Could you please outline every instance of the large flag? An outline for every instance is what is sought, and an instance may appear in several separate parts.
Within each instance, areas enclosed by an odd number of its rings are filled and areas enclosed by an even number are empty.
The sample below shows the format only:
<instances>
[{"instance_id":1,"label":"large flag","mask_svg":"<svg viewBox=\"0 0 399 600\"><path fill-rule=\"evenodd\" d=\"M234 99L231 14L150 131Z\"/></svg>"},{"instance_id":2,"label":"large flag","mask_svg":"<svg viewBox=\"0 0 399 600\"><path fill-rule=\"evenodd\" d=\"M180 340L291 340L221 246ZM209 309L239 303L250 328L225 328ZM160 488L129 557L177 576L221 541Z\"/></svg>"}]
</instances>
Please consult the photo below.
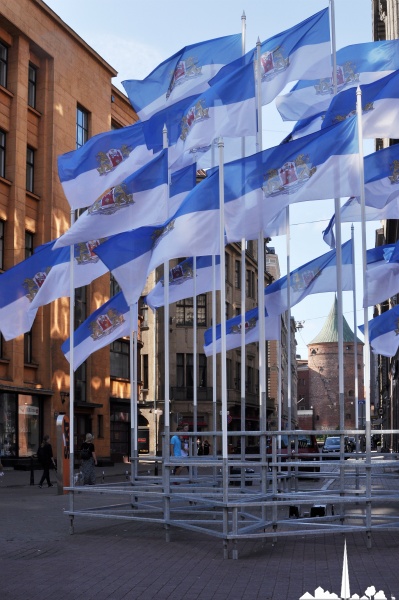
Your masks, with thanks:
<instances>
[{"instance_id":1,"label":"large flag","mask_svg":"<svg viewBox=\"0 0 399 600\"><path fill-rule=\"evenodd\" d=\"M156 114L153 118L146 122L145 131L146 142L149 148L158 149L162 142L162 129L161 124L165 123L168 131L169 151L169 164L173 165L188 153L195 154L208 151L213 139L220 137L238 137L255 136L257 127L256 120L255 89L255 81L253 64L251 63L230 74L200 95L187 99L186 103L181 102Z\"/></svg>"},{"instance_id":2,"label":"large flag","mask_svg":"<svg viewBox=\"0 0 399 600\"><path fill-rule=\"evenodd\" d=\"M196 185L196 164L194 163L172 173L171 174L169 193L169 201L168 216L172 216L180 206L187 195Z\"/></svg>"},{"instance_id":3,"label":"large flag","mask_svg":"<svg viewBox=\"0 0 399 600\"><path fill-rule=\"evenodd\" d=\"M383 356L391 357L395 356L399 346L399 337L398 333L399 327L399 305L396 305L391 309L372 319L368 323L369 341L373 354L379 354ZM360 331L364 334L364 325L359 326Z\"/></svg>"},{"instance_id":4,"label":"large flag","mask_svg":"<svg viewBox=\"0 0 399 600\"><path fill-rule=\"evenodd\" d=\"M399 70L398 70L372 83L360 86L361 93L362 121L363 137L368 138L399 138ZM352 88L338 94L332 101L323 121L322 128L349 118L356 112L357 89Z\"/></svg>"},{"instance_id":5,"label":"large flag","mask_svg":"<svg viewBox=\"0 0 399 600\"><path fill-rule=\"evenodd\" d=\"M373 306L382 302L399 293L399 241L398 243L379 246L366 251L367 261L366 280L367 284L363 299L363 307Z\"/></svg>"},{"instance_id":6,"label":"large flag","mask_svg":"<svg viewBox=\"0 0 399 600\"><path fill-rule=\"evenodd\" d=\"M97 248L96 252L103 262L108 268L118 283L125 296L127 302L130 306L137 302L145 286L146 280L149 273L148 268L152 253L153 241L153 234L156 229L155 227L144 227L129 232L125 232L114 236Z\"/></svg>"},{"instance_id":7,"label":"large flag","mask_svg":"<svg viewBox=\"0 0 399 600\"><path fill-rule=\"evenodd\" d=\"M274 316L281 314L298 303L306 297L312 294L327 292L335 292L337 288L336 271L337 267L336 250L332 250L327 253L315 259L296 269L290 273L290 305L288 305L287 280L287 275L281 278L265 288L265 306L268 316ZM350 240L342 245L342 291L353 290L352 247L352 241Z\"/></svg>"},{"instance_id":8,"label":"large flag","mask_svg":"<svg viewBox=\"0 0 399 600\"><path fill-rule=\"evenodd\" d=\"M356 117L340 124L294 141L271 148L251 156L224 165L225 187L225 225L228 242L236 241L242 238L255 239L262 230L271 237L269 230L276 218L286 206L299 202L360 194L359 162Z\"/></svg>"},{"instance_id":9,"label":"large flag","mask_svg":"<svg viewBox=\"0 0 399 600\"><path fill-rule=\"evenodd\" d=\"M383 40L347 46L337 51L336 55L337 69L337 93L359 85L371 83L399 69L399 40ZM296 121L315 116L319 113L327 111L334 96L333 82L330 73L328 76L315 80L306 80L302 77L289 93L279 96L276 100L276 106L283 120L289 120Z\"/></svg>"},{"instance_id":10,"label":"large flag","mask_svg":"<svg viewBox=\"0 0 399 600\"><path fill-rule=\"evenodd\" d=\"M95 202L99 196L107 190L123 181L126 177L146 164L154 157L153 152L146 147L142 123L138 122L133 125L99 134L91 138L80 148L58 157L58 173L66 197L72 209L86 208Z\"/></svg>"},{"instance_id":11,"label":"large flag","mask_svg":"<svg viewBox=\"0 0 399 600\"><path fill-rule=\"evenodd\" d=\"M73 369L74 371L94 352L108 345L117 339L130 334L129 306L127 304L122 292L120 292L94 312L89 318L84 321L74 333L74 360ZM61 348L67 360L70 362L70 337L62 344Z\"/></svg>"},{"instance_id":12,"label":"large flag","mask_svg":"<svg viewBox=\"0 0 399 600\"><path fill-rule=\"evenodd\" d=\"M48 304L56 299L70 296L70 248L53 249L55 242L53 241L38 248L33 255L0 275L0 330L6 340L12 339L30 330L39 307ZM74 251L74 284L76 288L87 284L109 271L93 250L104 240L99 239L76 245Z\"/></svg>"},{"instance_id":13,"label":"large flag","mask_svg":"<svg viewBox=\"0 0 399 600\"><path fill-rule=\"evenodd\" d=\"M55 248L85 241L91 238L94 234L99 237L105 237L129 230L148 225L163 223L168 215L168 175L167 150L164 150L148 164L132 174L119 184L109 190L87 209L64 235L57 239Z\"/></svg>"},{"instance_id":14,"label":"large flag","mask_svg":"<svg viewBox=\"0 0 399 600\"><path fill-rule=\"evenodd\" d=\"M213 275L212 256L198 256L195 260L195 270L194 267L194 258L191 256L169 270L169 302L171 303L194 296L194 274L196 274L195 285L195 291L197 295L205 293L212 290ZM146 297L146 303L153 309L164 306L164 276L156 285ZM220 256L215 256L215 267L216 289L220 291Z\"/></svg>"},{"instance_id":15,"label":"large flag","mask_svg":"<svg viewBox=\"0 0 399 600\"><path fill-rule=\"evenodd\" d=\"M241 315L239 315L226 321L226 350L230 350L239 347L241 343L242 320ZM245 344L259 342L259 314L258 307L255 308L245 313L245 320L244 324L245 330ZM265 315L265 340L279 340L281 332L281 316L276 316L270 317ZM204 332L204 351L206 356L210 356L214 353L213 337L213 330L210 328ZM221 352L221 324L216 325L216 340L215 353Z\"/></svg>"},{"instance_id":16,"label":"large flag","mask_svg":"<svg viewBox=\"0 0 399 600\"><path fill-rule=\"evenodd\" d=\"M153 248L149 268L149 272L166 261L175 258L187 256L220 255L220 249L219 170L215 169L212 173L198 184L187 196L175 214L153 232Z\"/></svg>"},{"instance_id":17,"label":"large flag","mask_svg":"<svg viewBox=\"0 0 399 600\"><path fill-rule=\"evenodd\" d=\"M312 79L318 77L328 77L331 72L331 56L329 10L326 8L289 29L280 33L265 41L261 45L261 62L262 100L263 106L273 101L289 82L301 79ZM243 57L225 66L209 84L213 85L241 64L256 61L256 50L252 50Z\"/></svg>"},{"instance_id":18,"label":"large flag","mask_svg":"<svg viewBox=\"0 0 399 600\"><path fill-rule=\"evenodd\" d=\"M395 144L364 157L364 181L365 215L365 221L392 219L399 218L399 145ZM341 207L341 222L361 222L361 206L359 197L352 197ZM326 229L323 233L323 238L330 247L335 247L335 238L333 228L335 221L335 215L333 215Z\"/></svg>"},{"instance_id":19,"label":"large flag","mask_svg":"<svg viewBox=\"0 0 399 600\"><path fill-rule=\"evenodd\" d=\"M242 42L240 33L205 41L184 47L153 70L144 80L126 80L122 82L125 90L133 107L142 121L149 119L156 112L179 101L194 95L199 95L209 87L208 81L217 74L223 66L239 57L242 51Z\"/></svg>"}]
</instances>

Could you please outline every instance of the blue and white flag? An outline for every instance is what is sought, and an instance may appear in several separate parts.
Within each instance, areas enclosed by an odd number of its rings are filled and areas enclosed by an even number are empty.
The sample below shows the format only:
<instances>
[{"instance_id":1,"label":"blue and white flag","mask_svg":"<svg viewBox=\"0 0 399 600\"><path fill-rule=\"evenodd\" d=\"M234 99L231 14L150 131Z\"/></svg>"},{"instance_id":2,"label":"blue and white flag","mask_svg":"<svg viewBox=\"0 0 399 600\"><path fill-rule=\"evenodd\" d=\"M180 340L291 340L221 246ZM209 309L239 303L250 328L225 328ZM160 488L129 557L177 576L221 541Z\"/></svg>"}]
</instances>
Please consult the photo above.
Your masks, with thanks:
<instances>
[{"instance_id":1,"label":"blue and white flag","mask_svg":"<svg viewBox=\"0 0 399 600\"><path fill-rule=\"evenodd\" d=\"M257 129L255 95L255 82L253 64L251 63L242 67L235 72L229 75L190 102L182 116L176 142L170 141L170 154L169 161L172 166L185 153L195 153L208 151L213 139L220 137L238 137L255 136Z\"/></svg>"},{"instance_id":2,"label":"blue and white flag","mask_svg":"<svg viewBox=\"0 0 399 600\"><path fill-rule=\"evenodd\" d=\"M360 193L360 185L357 128L356 117L330 128L236 161L224 165L225 187L225 225L228 242L236 241L242 238L255 239L262 230L271 237L268 229L284 208L291 204L299 202L355 195Z\"/></svg>"},{"instance_id":3,"label":"blue and white flag","mask_svg":"<svg viewBox=\"0 0 399 600\"><path fill-rule=\"evenodd\" d=\"M301 120L297 122L291 132L283 139L281 143L286 143L305 136L315 132L320 131L324 118L325 114L324 112L318 114L313 117L306 118Z\"/></svg>"},{"instance_id":4,"label":"blue and white flag","mask_svg":"<svg viewBox=\"0 0 399 600\"><path fill-rule=\"evenodd\" d=\"M226 321L226 350L230 350L241 346L241 342L242 320L241 315L239 315ZM245 319L244 323L245 331L245 344L259 342L259 311L257 306L255 308L245 313ZM276 316L270 317L265 315L265 340L279 340L281 333L281 316ZM206 356L210 356L214 353L213 336L213 330L210 328L204 332L204 351ZM215 353L221 353L221 324L216 325L216 340Z\"/></svg>"},{"instance_id":5,"label":"blue and white flag","mask_svg":"<svg viewBox=\"0 0 399 600\"><path fill-rule=\"evenodd\" d=\"M282 32L265 41L261 45L261 62L262 104L265 105L273 101L289 82L301 79L312 79L318 77L328 77L331 72L331 55L329 10L326 8L289 29ZM213 85L242 64L256 61L256 49L250 51L242 58L232 62L222 69L209 84Z\"/></svg>"},{"instance_id":6,"label":"blue and white flag","mask_svg":"<svg viewBox=\"0 0 399 600\"><path fill-rule=\"evenodd\" d=\"M399 345L399 305L396 305L391 309L372 319L368 322L369 342L373 353L389 357L393 357L397 352ZM364 334L364 325L359 326L359 330Z\"/></svg>"},{"instance_id":7,"label":"blue and white flag","mask_svg":"<svg viewBox=\"0 0 399 600\"><path fill-rule=\"evenodd\" d=\"M132 174L122 182L109 190L85 211L66 233L56 240L55 248L85 241L91 238L93 234L99 237L107 237L125 231L148 225L163 223L168 215L168 175L167 150L164 150L148 164Z\"/></svg>"},{"instance_id":8,"label":"blue and white flag","mask_svg":"<svg viewBox=\"0 0 399 600\"><path fill-rule=\"evenodd\" d=\"M142 121L149 119L152 115L162 109L188 97L200 94L209 87L208 81L217 74L223 66L239 57L242 52L241 34L236 34L205 41L184 47L159 65L143 80L124 80L122 84L133 107Z\"/></svg>"},{"instance_id":9,"label":"blue and white flag","mask_svg":"<svg viewBox=\"0 0 399 600\"><path fill-rule=\"evenodd\" d=\"M373 83L360 86L361 95L363 138L399 138L399 69ZM354 87L338 94L332 101L323 121L322 128L326 127L349 118L356 113L356 105L357 91Z\"/></svg>"},{"instance_id":10,"label":"blue and white flag","mask_svg":"<svg viewBox=\"0 0 399 600\"><path fill-rule=\"evenodd\" d=\"M96 252L103 262L108 268L118 283L129 305L133 305L138 301L145 286L147 277L149 273L148 268L152 253L153 241L153 234L156 229L155 227L144 227L129 232L125 232L114 236L97 248Z\"/></svg>"},{"instance_id":11,"label":"blue and white flag","mask_svg":"<svg viewBox=\"0 0 399 600\"><path fill-rule=\"evenodd\" d=\"M215 169L212 173L197 185L187 196L176 213L161 226L154 231L152 256L149 267L149 272L168 260L185 256L220 255L219 169Z\"/></svg>"},{"instance_id":12,"label":"blue and white flag","mask_svg":"<svg viewBox=\"0 0 399 600\"><path fill-rule=\"evenodd\" d=\"M117 339L126 336L130 335L130 326L129 307L127 304L122 292L120 292L94 312L89 318L84 321L74 333L74 352L73 356L74 360L73 369L74 371L94 352L110 344ZM70 361L70 337L62 344L61 349L69 363Z\"/></svg>"},{"instance_id":13,"label":"blue and white flag","mask_svg":"<svg viewBox=\"0 0 399 600\"><path fill-rule=\"evenodd\" d=\"M363 298L363 307L373 306L382 302L399 293L399 241L398 243L379 246L366 251L367 261L366 280L367 284Z\"/></svg>"},{"instance_id":14,"label":"blue and white flag","mask_svg":"<svg viewBox=\"0 0 399 600\"><path fill-rule=\"evenodd\" d=\"M194 258L191 256L169 270L169 302L172 303L187 298L193 297L194 293L194 272L196 272L195 291L197 295L206 293L212 290L213 280L213 276L212 256L197 256L195 262L195 271L194 268ZM145 302L153 309L164 306L164 276L156 285L146 297ZM220 256L215 256L215 267L216 289L220 291Z\"/></svg>"},{"instance_id":15,"label":"blue and white flag","mask_svg":"<svg viewBox=\"0 0 399 600\"><path fill-rule=\"evenodd\" d=\"M371 83L399 69L399 40L385 40L351 45L338 50L336 54L337 70L337 93L359 85ZM330 67L330 72L327 77L315 80L306 80L302 77L289 93L279 96L276 100L276 106L283 120L297 121L327 111L334 96L333 82Z\"/></svg>"},{"instance_id":16,"label":"blue and white flag","mask_svg":"<svg viewBox=\"0 0 399 600\"><path fill-rule=\"evenodd\" d=\"M86 208L95 202L100 195L110 188L120 183L133 172L137 170L154 158L153 152L146 147L142 123L138 122L133 125L99 134L91 138L80 148L58 157L58 174L66 197L72 209Z\"/></svg>"},{"instance_id":17,"label":"blue and white flag","mask_svg":"<svg viewBox=\"0 0 399 600\"><path fill-rule=\"evenodd\" d=\"M10 340L30 330L39 307L43 306L61 297L70 297L70 247L57 250L53 250L55 242L53 241L38 248L32 256L11 268L0 275L0 330L6 340ZM94 252L95 247L99 245L103 240L99 239L75 246L74 281L75 288L88 284L108 271L106 267Z\"/></svg>"},{"instance_id":18,"label":"blue and white flag","mask_svg":"<svg viewBox=\"0 0 399 600\"><path fill-rule=\"evenodd\" d=\"M169 203L168 216L172 216L178 209L187 195L196 185L196 164L194 163L172 173L171 174L169 193Z\"/></svg>"},{"instance_id":19,"label":"blue and white flag","mask_svg":"<svg viewBox=\"0 0 399 600\"><path fill-rule=\"evenodd\" d=\"M281 314L298 303L309 295L324 292L335 292L337 289L336 269L337 265L335 249L315 259L296 269L290 273L290 305L288 305L287 280L287 275L281 278L265 288L265 306L268 316L274 316ZM342 291L353 290L352 247L352 241L350 240L342 245Z\"/></svg>"}]
</instances>

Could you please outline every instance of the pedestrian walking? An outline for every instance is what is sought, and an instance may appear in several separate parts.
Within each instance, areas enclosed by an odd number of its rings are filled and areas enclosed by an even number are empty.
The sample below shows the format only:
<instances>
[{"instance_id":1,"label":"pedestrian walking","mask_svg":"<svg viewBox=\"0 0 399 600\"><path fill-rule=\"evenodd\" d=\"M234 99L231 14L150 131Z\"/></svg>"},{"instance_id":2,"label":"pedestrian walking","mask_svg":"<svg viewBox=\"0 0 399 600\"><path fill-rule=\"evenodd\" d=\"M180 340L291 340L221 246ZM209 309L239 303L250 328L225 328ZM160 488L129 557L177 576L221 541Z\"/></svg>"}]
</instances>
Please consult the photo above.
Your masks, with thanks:
<instances>
[{"instance_id":1,"label":"pedestrian walking","mask_svg":"<svg viewBox=\"0 0 399 600\"><path fill-rule=\"evenodd\" d=\"M97 464L97 458L95 452L95 447L93 443L93 437L91 433L87 433L84 441L81 447L80 455L82 462L81 466L81 470L83 475L83 485L95 485L96 481L96 476L95 467Z\"/></svg>"},{"instance_id":2,"label":"pedestrian walking","mask_svg":"<svg viewBox=\"0 0 399 600\"><path fill-rule=\"evenodd\" d=\"M37 452L37 456L40 463L43 468L43 473L39 483L39 488L42 488L45 480L49 487L54 487L50 480L50 468L53 466L55 469L55 464L52 447L49 441L50 437L49 435L45 435L41 444Z\"/></svg>"}]
</instances>

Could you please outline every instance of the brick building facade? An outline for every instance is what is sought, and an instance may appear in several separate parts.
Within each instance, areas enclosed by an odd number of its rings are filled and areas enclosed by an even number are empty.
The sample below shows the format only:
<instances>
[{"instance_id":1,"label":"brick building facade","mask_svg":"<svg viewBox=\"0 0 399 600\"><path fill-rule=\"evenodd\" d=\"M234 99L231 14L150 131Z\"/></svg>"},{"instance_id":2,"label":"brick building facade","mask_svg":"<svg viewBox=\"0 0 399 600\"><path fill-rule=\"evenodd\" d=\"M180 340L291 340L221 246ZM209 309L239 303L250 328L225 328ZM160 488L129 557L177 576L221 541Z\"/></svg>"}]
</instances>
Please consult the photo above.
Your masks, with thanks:
<instances>
[{"instance_id":1,"label":"brick building facade","mask_svg":"<svg viewBox=\"0 0 399 600\"><path fill-rule=\"evenodd\" d=\"M336 298L322 330L308 346L309 394L309 405L312 406L314 429L338 429L340 424L339 377L338 344L338 328L337 301ZM355 344L355 337L344 317L343 324L343 353L344 375L344 426L347 430L356 428L356 400L364 400L363 351L363 343L357 338ZM355 354L355 346L357 353L356 357L358 386L358 394L356 399ZM361 409L359 415L359 427L361 423Z\"/></svg>"}]
</instances>

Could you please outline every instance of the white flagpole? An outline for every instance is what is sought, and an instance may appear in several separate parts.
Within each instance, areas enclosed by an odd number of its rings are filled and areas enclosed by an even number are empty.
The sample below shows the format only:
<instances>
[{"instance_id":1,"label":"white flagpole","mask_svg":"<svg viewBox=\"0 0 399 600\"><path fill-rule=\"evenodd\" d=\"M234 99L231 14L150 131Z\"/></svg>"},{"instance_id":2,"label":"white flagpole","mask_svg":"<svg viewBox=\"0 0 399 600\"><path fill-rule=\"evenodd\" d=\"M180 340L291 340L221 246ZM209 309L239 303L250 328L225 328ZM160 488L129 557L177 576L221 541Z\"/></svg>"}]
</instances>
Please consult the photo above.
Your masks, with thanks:
<instances>
[{"instance_id":1,"label":"white flagpole","mask_svg":"<svg viewBox=\"0 0 399 600\"><path fill-rule=\"evenodd\" d=\"M212 363L212 387L213 409L213 430L215 433L213 437L213 442L212 446L213 452L213 456L216 457L217 453L217 444L218 440L216 435L217 425L217 364L216 341L216 325L217 321L216 298L216 256L212 254L212 338L213 342Z\"/></svg>"},{"instance_id":2,"label":"white flagpole","mask_svg":"<svg viewBox=\"0 0 399 600\"><path fill-rule=\"evenodd\" d=\"M354 368L355 390L355 428L359 430L358 413L359 390L358 373L358 360L357 353L358 349L357 338L357 322L356 299L356 284L355 261L355 255L354 232L354 226L352 223L351 228L352 250L352 273L354 289L353 290L353 303L354 325Z\"/></svg>"},{"instance_id":3,"label":"white flagpole","mask_svg":"<svg viewBox=\"0 0 399 600\"><path fill-rule=\"evenodd\" d=\"M224 146L223 139L219 138L218 146L219 150L219 187L220 217L219 222L220 228L219 232L220 248L220 279L221 283L220 300L221 324L221 400L222 408L221 412L222 428L222 451L223 467L222 471L223 481L223 499L227 502L228 492L228 449L227 426L227 384L226 361L226 303L225 280L225 262L224 239Z\"/></svg>"},{"instance_id":4,"label":"white flagpole","mask_svg":"<svg viewBox=\"0 0 399 600\"><path fill-rule=\"evenodd\" d=\"M129 342L130 374L130 401L131 423L131 453L132 457L131 476L131 483L136 479L138 472L138 449L137 426L137 332L138 312L137 303L136 303L129 306L130 331Z\"/></svg>"},{"instance_id":5,"label":"white flagpole","mask_svg":"<svg viewBox=\"0 0 399 600\"><path fill-rule=\"evenodd\" d=\"M292 384L291 375L291 329L290 325L291 319L291 290L290 269L291 271L290 262L290 236L289 205L286 209L287 235L286 233L286 250L287 258L286 256L287 272L287 313L286 311L287 319L287 363L288 361L287 370L287 405L288 427L289 430L293 429L292 424L292 392L291 388Z\"/></svg>"},{"instance_id":6,"label":"white flagpole","mask_svg":"<svg viewBox=\"0 0 399 600\"><path fill-rule=\"evenodd\" d=\"M242 432L246 430L246 401L245 397L246 389L246 383L245 379L246 373L246 354L245 331L246 293L245 295L246 269L246 239L242 237L241 244L241 315L241 352L240 375L241 416L241 421L240 428ZM245 55L246 41L246 17L244 11L241 20L242 18L242 55ZM241 451L241 459L244 460L246 441L245 435L241 435L240 443ZM242 137L241 141L242 145L241 150L241 155L243 159L245 156L245 137Z\"/></svg>"},{"instance_id":7,"label":"white flagpole","mask_svg":"<svg viewBox=\"0 0 399 600\"><path fill-rule=\"evenodd\" d=\"M357 102L356 106L358 126L359 154L360 189L361 211L362 254L363 282L364 304L364 366L365 408L365 413L366 421L365 425L366 459L366 493L368 497L371 493L371 433L370 410L370 355L369 338L368 315L368 287L366 274L367 268L367 250L366 229L365 206L364 175L363 141L362 120L362 93L359 85L356 92L357 96ZM366 526L370 531L371 525L371 505L369 502L366 508ZM369 537L367 543L371 548L371 542Z\"/></svg>"},{"instance_id":8,"label":"white flagpole","mask_svg":"<svg viewBox=\"0 0 399 600\"><path fill-rule=\"evenodd\" d=\"M197 284L196 280L197 274L197 266L196 255L193 258L193 320L194 318L193 327L193 431L197 433L198 425L198 404L197 389L198 385L197 370L197 328L198 324L197 319ZM196 446L196 438L192 437L189 441L189 445L191 448L193 454L195 454Z\"/></svg>"},{"instance_id":9,"label":"white flagpole","mask_svg":"<svg viewBox=\"0 0 399 600\"><path fill-rule=\"evenodd\" d=\"M75 297L74 266L74 244L70 248L70 297L69 314L70 344L70 391L69 398L70 404L69 409L70 449L70 480L69 485L74 487L74 412L74 360L74 319ZM70 511L74 511L74 493L69 494L69 503ZM71 227L75 221L75 211L71 209Z\"/></svg>"},{"instance_id":10,"label":"white flagpole","mask_svg":"<svg viewBox=\"0 0 399 600\"><path fill-rule=\"evenodd\" d=\"M164 262L164 350L165 354L164 361L164 367L165 371L164 376L164 427L165 439L166 457L169 461L170 455L170 398L169 347L169 320L170 316L169 297L169 260ZM166 124L164 125L163 132L163 146L165 150L168 146L168 141ZM171 174L168 170L168 176ZM168 186L168 195L169 193L169 184Z\"/></svg>"},{"instance_id":11,"label":"white flagpole","mask_svg":"<svg viewBox=\"0 0 399 600\"><path fill-rule=\"evenodd\" d=\"M260 419L259 424L261 434L264 434L266 430L267 412L266 401L266 355L265 332L265 310L264 287L265 257L264 238L263 229L258 236L258 303L259 325L259 395ZM257 149L258 153L262 151L262 99L261 76L261 43L259 37L256 46L256 54L257 66L256 70L257 80ZM260 451L261 459L264 460L266 455L266 439L264 435L260 436ZM267 481L265 477L262 477L262 486L264 492L265 490Z\"/></svg>"}]
</instances>

